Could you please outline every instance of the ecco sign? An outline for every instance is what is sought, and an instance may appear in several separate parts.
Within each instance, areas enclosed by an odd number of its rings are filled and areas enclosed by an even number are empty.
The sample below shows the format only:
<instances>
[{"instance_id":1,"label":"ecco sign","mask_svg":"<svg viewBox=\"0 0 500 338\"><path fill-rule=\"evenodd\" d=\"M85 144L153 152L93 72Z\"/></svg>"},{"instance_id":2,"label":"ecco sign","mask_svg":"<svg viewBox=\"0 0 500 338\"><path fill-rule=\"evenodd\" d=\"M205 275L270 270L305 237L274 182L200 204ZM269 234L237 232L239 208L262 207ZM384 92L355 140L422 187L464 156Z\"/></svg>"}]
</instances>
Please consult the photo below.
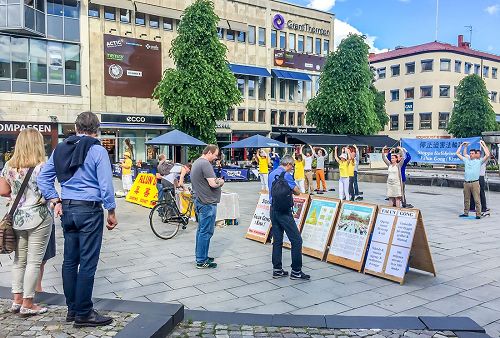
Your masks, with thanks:
<instances>
[{"instance_id":1,"label":"ecco sign","mask_svg":"<svg viewBox=\"0 0 500 338\"><path fill-rule=\"evenodd\" d=\"M144 123L146 122L146 118L142 116L129 116L126 118L127 122L134 123Z\"/></svg>"},{"instance_id":2,"label":"ecco sign","mask_svg":"<svg viewBox=\"0 0 500 338\"><path fill-rule=\"evenodd\" d=\"M164 118L163 116L133 115L129 115L107 114L101 114L101 122L114 123L125 123L148 124L165 124Z\"/></svg>"}]
</instances>

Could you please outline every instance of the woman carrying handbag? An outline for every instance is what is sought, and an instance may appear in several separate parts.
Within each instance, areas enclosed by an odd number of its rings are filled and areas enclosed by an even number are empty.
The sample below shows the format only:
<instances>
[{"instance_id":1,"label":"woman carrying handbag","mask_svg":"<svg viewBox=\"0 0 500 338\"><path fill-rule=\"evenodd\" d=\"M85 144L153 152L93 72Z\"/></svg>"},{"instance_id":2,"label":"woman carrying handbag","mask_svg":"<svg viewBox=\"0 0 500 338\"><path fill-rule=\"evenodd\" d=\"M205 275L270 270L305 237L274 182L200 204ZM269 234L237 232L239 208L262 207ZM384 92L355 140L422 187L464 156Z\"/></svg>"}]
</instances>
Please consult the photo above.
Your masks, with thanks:
<instances>
[{"instance_id":1,"label":"woman carrying handbag","mask_svg":"<svg viewBox=\"0 0 500 338\"><path fill-rule=\"evenodd\" d=\"M7 248L13 244L11 239L5 237L8 232L6 228L7 223L11 223L15 236L15 256L12 271L12 283L13 303L9 311L19 313L23 316L37 315L47 312L47 308L43 308L33 303L33 299L41 265L48 243L52 228L53 219L48 206L41 194L36 183L38 175L45 160L45 154L43 136L35 129L29 128L22 131L17 138L13 156L5 165L0 176L0 196L11 197L14 201L9 212L2 222L3 229L0 238L2 251L8 252Z\"/></svg>"}]
</instances>

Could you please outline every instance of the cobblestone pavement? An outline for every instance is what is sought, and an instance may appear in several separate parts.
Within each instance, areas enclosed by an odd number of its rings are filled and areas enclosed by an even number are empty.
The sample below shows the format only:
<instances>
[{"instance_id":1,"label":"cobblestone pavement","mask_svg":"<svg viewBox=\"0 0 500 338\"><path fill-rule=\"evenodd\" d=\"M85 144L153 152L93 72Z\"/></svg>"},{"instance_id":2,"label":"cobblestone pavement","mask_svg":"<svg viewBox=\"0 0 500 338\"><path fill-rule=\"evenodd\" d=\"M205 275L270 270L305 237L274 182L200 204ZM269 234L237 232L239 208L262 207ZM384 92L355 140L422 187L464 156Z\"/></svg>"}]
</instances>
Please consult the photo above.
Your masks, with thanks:
<instances>
[{"instance_id":1,"label":"cobblestone pavement","mask_svg":"<svg viewBox=\"0 0 500 338\"><path fill-rule=\"evenodd\" d=\"M94 297L184 304L187 309L275 314L287 313L294 314L404 316L465 316L473 319L493 337L500 337L500 225L499 218L500 193L487 193L488 204L492 209L491 216L480 220L457 218L463 207L462 189L419 186L407 186L408 201L421 210L438 277L413 271L409 271L404 285L360 273L307 256L303 257L304 271L312 276L311 282L271 279L271 246L255 242L244 238L258 199L259 182L227 183L223 190L239 193L241 215L239 225L217 228L211 243L210 253L220 265L215 270L198 270L194 265L195 224L190 224L186 230L180 230L176 237L167 241L159 239L151 232L148 221L149 209L126 202L122 199L117 200L118 227L112 231L105 230L101 254L94 287ZM62 231L58 225L56 234L58 255L47 263L43 284L46 291L62 294L61 266L62 262ZM386 184L360 182L365 202L387 205L385 198ZM0 285L10 287L12 255L0 255ZM283 251L284 267L290 266L289 249ZM338 188L337 182L328 181L328 186ZM329 192L324 196L337 197L337 192Z\"/></svg>"},{"instance_id":2,"label":"cobblestone pavement","mask_svg":"<svg viewBox=\"0 0 500 338\"><path fill-rule=\"evenodd\" d=\"M169 336L173 338L177 337L184 338L192 337L213 338L247 338L251 337L296 338L346 338L350 337L393 338L403 337L414 338L456 338L455 333L449 331L443 332L415 330L381 330L377 329L363 330L344 329L340 330L336 329L298 328L282 327L273 327L230 325L223 325L211 323L199 322L181 322Z\"/></svg>"},{"instance_id":3,"label":"cobblestone pavement","mask_svg":"<svg viewBox=\"0 0 500 338\"><path fill-rule=\"evenodd\" d=\"M109 326L98 328L74 328L72 323L66 323L65 319L68 308L61 306L48 306L48 312L42 315L24 318L21 317L17 314L11 314L8 310L11 305L11 300L0 299L0 338L24 338L28 337L45 338L70 338L68 337L83 338L113 337L138 315L136 314L113 312L101 312L115 319Z\"/></svg>"}]
</instances>

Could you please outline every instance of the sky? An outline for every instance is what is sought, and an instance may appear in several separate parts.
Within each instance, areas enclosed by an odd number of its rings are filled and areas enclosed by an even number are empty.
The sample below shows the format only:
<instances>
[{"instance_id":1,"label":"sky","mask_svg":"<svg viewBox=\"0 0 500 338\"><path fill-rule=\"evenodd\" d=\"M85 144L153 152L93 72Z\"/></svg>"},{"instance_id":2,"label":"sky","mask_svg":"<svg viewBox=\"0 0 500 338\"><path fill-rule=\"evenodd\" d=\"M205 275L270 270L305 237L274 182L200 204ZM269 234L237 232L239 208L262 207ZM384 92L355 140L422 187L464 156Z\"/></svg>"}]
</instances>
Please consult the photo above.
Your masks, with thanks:
<instances>
[{"instance_id":1,"label":"sky","mask_svg":"<svg viewBox=\"0 0 500 338\"><path fill-rule=\"evenodd\" d=\"M464 26L472 26L472 48L495 54L500 55L500 0L286 0L289 2L330 12L336 15L334 31L336 45L351 32L361 33L367 36L367 42L370 46L372 52L379 52L393 49L397 46L412 46L436 40L436 3L439 1L438 41L456 44L458 35L463 34L466 41L470 41L470 30Z\"/></svg>"}]
</instances>

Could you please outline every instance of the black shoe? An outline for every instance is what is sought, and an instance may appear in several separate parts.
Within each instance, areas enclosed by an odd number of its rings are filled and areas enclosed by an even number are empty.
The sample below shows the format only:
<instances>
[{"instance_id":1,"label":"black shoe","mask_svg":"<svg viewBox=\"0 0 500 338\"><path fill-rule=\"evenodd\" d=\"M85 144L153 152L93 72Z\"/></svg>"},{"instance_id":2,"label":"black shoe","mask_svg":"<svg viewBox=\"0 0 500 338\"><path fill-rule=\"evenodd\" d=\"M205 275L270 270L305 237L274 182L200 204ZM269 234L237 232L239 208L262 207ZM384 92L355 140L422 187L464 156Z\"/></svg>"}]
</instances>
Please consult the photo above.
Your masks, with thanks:
<instances>
[{"instance_id":1,"label":"black shoe","mask_svg":"<svg viewBox=\"0 0 500 338\"><path fill-rule=\"evenodd\" d=\"M478 219L481 219L481 216L477 216L474 218Z\"/></svg>"},{"instance_id":2,"label":"black shoe","mask_svg":"<svg viewBox=\"0 0 500 338\"><path fill-rule=\"evenodd\" d=\"M358 196L354 199L357 201L360 201L364 199L362 198L364 197Z\"/></svg>"},{"instance_id":3,"label":"black shoe","mask_svg":"<svg viewBox=\"0 0 500 338\"><path fill-rule=\"evenodd\" d=\"M215 260L216 259L212 257L208 257L208 258L207 262L210 263L214 262Z\"/></svg>"},{"instance_id":4,"label":"black shoe","mask_svg":"<svg viewBox=\"0 0 500 338\"><path fill-rule=\"evenodd\" d=\"M310 280L310 275L308 275L302 272L303 271L298 272L292 271L290 275L290 279L295 280Z\"/></svg>"},{"instance_id":5,"label":"black shoe","mask_svg":"<svg viewBox=\"0 0 500 338\"><path fill-rule=\"evenodd\" d=\"M288 272L282 269L280 270L274 270L273 273L273 278L275 279L279 278L286 277L289 275Z\"/></svg>"},{"instance_id":6,"label":"black shoe","mask_svg":"<svg viewBox=\"0 0 500 338\"><path fill-rule=\"evenodd\" d=\"M358 195L363 195L363 192L359 191L361 192L358 192Z\"/></svg>"},{"instance_id":7,"label":"black shoe","mask_svg":"<svg viewBox=\"0 0 500 338\"><path fill-rule=\"evenodd\" d=\"M468 217L468 214L462 214L460 215L458 216L460 217Z\"/></svg>"},{"instance_id":8,"label":"black shoe","mask_svg":"<svg viewBox=\"0 0 500 338\"><path fill-rule=\"evenodd\" d=\"M318 191L317 194L324 194L324 192L320 191Z\"/></svg>"},{"instance_id":9,"label":"black shoe","mask_svg":"<svg viewBox=\"0 0 500 338\"><path fill-rule=\"evenodd\" d=\"M328 190L330 191L336 191L335 188L331 188L331 189Z\"/></svg>"},{"instance_id":10,"label":"black shoe","mask_svg":"<svg viewBox=\"0 0 500 338\"><path fill-rule=\"evenodd\" d=\"M196 266L197 269L213 269L217 267L217 263L206 261L208 262L202 263L197 263Z\"/></svg>"},{"instance_id":11,"label":"black shoe","mask_svg":"<svg viewBox=\"0 0 500 338\"><path fill-rule=\"evenodd\" d=\"M407 208L414 208L414 206L412 204L408 203L404 206L402 207Z\"/></svg>"},{"instance_id":12,"label":"black shoe","mask_svg":"<svg viewBox=\"0 0 500 338\"><path fill-rule=\"evenodd\" d=\"M320 190L319 189L315 189L314 191L319 192Z\"/></svg>"},{"instance_id":13,"label":"black shoe","mask_svg":"<svg viewBox=\"0 0 500 338\"><path fill-rule=\"evenodd\" d=\"M390 199L388 197L384 199L387 201Z\"/></svg>"},{"instance_id":14,"label":"black shoe","mask_svg":"<svg viewBox=\"0 0 500 338\"><path fill-rule=\"evenodd\" d=\"M67 314L66 318L66 322L71 322L75 321L75 319L76 313L73 311L68 311Z\"/></svg>"},{"instance_id":15,"label":"black shoe","mask_svg":"<svg viewBox=\"0 0 500 338\"><path fill-rule=\"evenodd\" d=\"M75 318L74 327L93 327L106 326L112 323L113 319L110 317L100 315L97 311L93 310L89 313L91 314L86 317L82 317L76 316Z\"/></svg>"}]
</instances>

